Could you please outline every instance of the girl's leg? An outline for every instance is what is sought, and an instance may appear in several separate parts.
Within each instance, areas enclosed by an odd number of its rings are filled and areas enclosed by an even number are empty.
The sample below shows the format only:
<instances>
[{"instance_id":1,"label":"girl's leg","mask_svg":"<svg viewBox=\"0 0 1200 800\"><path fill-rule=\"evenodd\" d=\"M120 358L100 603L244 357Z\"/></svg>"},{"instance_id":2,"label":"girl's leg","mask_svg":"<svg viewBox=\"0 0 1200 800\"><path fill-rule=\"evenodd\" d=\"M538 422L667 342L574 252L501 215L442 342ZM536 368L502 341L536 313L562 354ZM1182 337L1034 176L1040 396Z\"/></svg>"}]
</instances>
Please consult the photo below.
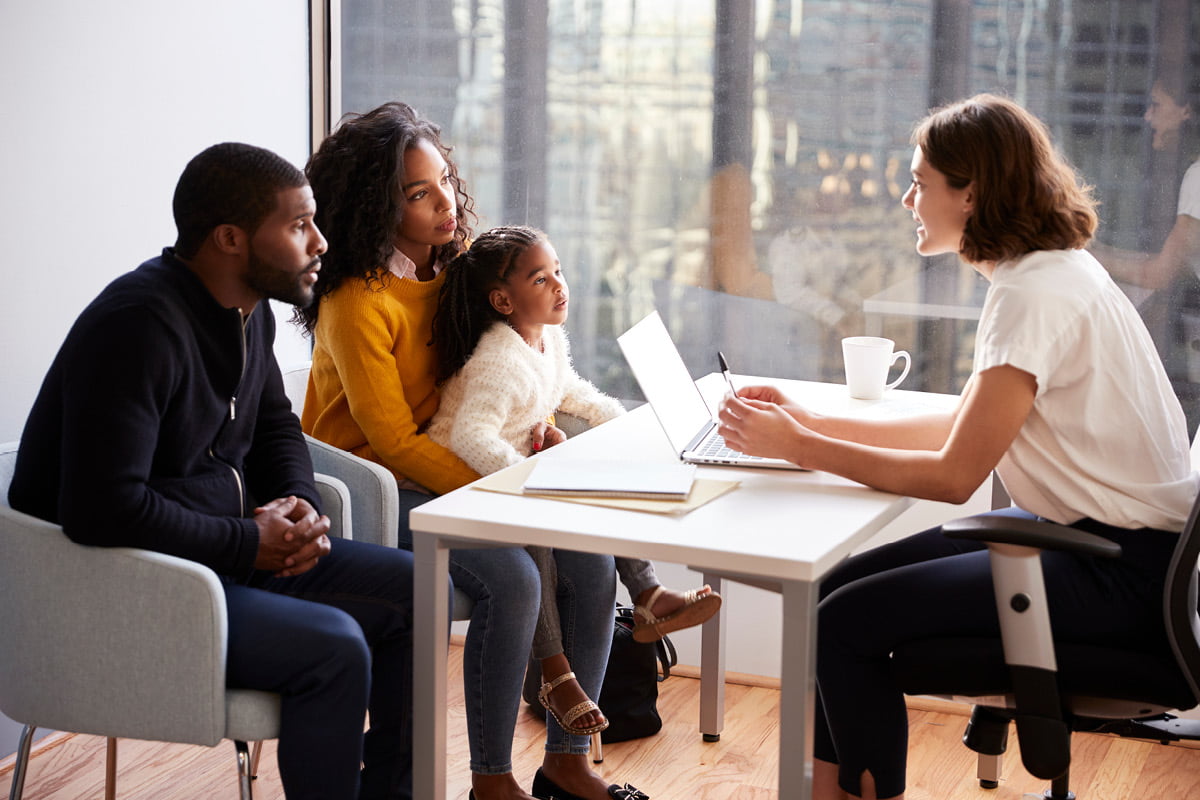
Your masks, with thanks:
<instances>
[{"instance_id":1,"label":"girl's leg","mask_svg":"<svg viewBox=\"0 0 1200 800\"><path fill-rule=\"evenodd\" d=\"M600 693L613 633L613 610L616 601L613 557L556 550L554 552L559 572L558 605L563 625L565 651L584 690L592 697ZM542 769L544 776L561 788L578 796L598 800L608 800L608 784L592 771L587 759L590 743L589 737L568 735L552 718L548 718L546 752Z\"/></svg>"},{"instance_id":2,"label":"girl's leg","mask_svg":"<svg viewBox=\"0 0 1200 800\"><path fill-rule=\"evenodd\" d=\"M563 653L561 625L557 607L557 567L551 548L536 546L526 546L526 550L533 560L538 570L541 585L540 604L533 642L532 653L533 658L539 661Z\"/></svg>"},{"instance_id":3,"label":"girl's leg","mask_svg":"<svg viewBox=\"0 0 1200 800\"><path fill-rule=\"evenodd\" d=\"M628 591L630 597L635 604L639 602L638 598L650 592L660 585L653 563L647 560L622 557L615 557L615 564L619 579Z\"/></svg>"},{"instance_id":4,"label":"girl's leg","mask_svg":"<svg viewBox=\"0 0 1200 800\"><path fill-rule=\"evenodd\" d=\"M721 599L706 585L689 593L662 587L657 577L653 563L647 560L616 557L615 562L618 575L622 583L627 589L635 607L635 640L641 642L656 641L668 633L703 623L719 610Z\"/></svg>"},{"instance_id":5,"label":"girl's leg","mask_svg":"<svg viewBox=\"0 0 1200 800\"><path fill-rule=\"evenodd\" d=\"M557 565L551 548L527 545L526 549L537 566L541 582L541 603L532 648L532 657L540 663L544 698L558 717L566 722L571 711L583 704L591 704L592 709L569 722L574 729L588 729L602 725L607 726L607 720L574 678L555 684L556 679L571 672L571 665L563 651L562 626L557 605ZM554 687L548 691L544 688L546 684Z\"/></svg>"}]
</instances>

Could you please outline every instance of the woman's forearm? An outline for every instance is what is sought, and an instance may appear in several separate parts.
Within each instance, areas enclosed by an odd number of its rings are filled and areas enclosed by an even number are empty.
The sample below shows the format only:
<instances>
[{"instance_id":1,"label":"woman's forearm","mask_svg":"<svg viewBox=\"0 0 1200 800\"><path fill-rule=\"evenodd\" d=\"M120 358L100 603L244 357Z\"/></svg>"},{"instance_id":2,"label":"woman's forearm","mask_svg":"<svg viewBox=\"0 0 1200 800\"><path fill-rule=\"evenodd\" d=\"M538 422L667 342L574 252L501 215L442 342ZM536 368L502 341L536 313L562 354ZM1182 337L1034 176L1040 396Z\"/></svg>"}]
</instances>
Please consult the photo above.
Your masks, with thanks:
<instances>
[{"instance_id":1,"label":"woman's forearm","mask_svg":"<svg viewBox=\"0 0 1200 800\"><path fill-rule=\"evenodd\" d=\"M926 415L889 420L826 416L810 414L804 419L797 419L809 429L831 438L865 445L870 447L922 451L937 450L945 444L955 419L951 413L932 413Z\"/></svg>"}]
</instances>

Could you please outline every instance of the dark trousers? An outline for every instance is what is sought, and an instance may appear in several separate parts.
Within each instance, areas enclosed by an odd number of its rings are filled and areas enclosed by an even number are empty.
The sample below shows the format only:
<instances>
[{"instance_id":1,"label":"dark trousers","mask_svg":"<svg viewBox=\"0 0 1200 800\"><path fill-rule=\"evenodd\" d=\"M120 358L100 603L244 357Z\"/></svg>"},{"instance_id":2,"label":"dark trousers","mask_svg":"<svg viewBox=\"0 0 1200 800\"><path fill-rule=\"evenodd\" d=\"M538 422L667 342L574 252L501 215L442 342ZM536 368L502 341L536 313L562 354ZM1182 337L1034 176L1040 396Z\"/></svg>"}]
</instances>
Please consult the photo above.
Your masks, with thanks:
<instances>
[{"instance_id":1,"label":"dark trousers","mask_svg":"<svg viewBox=\"0 0 1200 800\"><path fill-rule=\"evenodd\" d=\"M987 546L976 542L947 538L936 528L854 556L832 570L822 583L818 614L817 701L815 708L814 757L839 765L839 786L852 794L861 796L860 778L863 770L872 773L878 797L891 797L904 791L908 725L904 697L890 674L889 653L902 642L957 636L1000 637ZM1124 550L1121 559L1105 559L1046 551L1041 556L1054 638L1082 643L1118 643L1151 651L1168 648L1162 612L1164 578L1178 534L1152 530L1122 530L1084 520L1076 526L1118 542ZM1000 513L1031 516L1014 508Z\"/></svg>"},{"instance_id":2,"label":"dark trousers","mask_svg":"<svg viewBox=\"0 0 1200 800\"><path fill-rule=\"evenodd\" d=\"M277 763L288 800L392 800L411 797L412 743L412 556L409 552L341 539L332 539L332 552L307 573L285 579L259 573L248 585L225 584L229 620L227 682L229 686L277 692L283 696ZM364 713L370 709L370 728L364 737Z\"/></svg>"}]
</instances>

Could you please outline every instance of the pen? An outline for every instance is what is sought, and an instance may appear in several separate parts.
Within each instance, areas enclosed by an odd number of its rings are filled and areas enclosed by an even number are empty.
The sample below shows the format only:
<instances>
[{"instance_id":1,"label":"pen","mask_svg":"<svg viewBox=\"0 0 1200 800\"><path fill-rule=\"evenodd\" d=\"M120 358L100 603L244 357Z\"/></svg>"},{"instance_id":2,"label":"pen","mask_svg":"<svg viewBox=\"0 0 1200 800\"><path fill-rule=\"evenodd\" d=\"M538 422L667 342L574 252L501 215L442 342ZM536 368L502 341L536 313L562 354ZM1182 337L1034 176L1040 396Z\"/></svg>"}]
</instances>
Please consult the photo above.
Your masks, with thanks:
<instances>
[{"instance_id":1,"label":"pen","mask_svg":"<svg viewBox=\"0 0 1200 800\"><path fill-rule=\"evenodd\" d=\"M729 368L726 359L721 351L718 351L718 358L720 368L725 380L729 387L731 393L736 397L737 395L737 391L732 381Z\"/></svg>"}]
</instances>

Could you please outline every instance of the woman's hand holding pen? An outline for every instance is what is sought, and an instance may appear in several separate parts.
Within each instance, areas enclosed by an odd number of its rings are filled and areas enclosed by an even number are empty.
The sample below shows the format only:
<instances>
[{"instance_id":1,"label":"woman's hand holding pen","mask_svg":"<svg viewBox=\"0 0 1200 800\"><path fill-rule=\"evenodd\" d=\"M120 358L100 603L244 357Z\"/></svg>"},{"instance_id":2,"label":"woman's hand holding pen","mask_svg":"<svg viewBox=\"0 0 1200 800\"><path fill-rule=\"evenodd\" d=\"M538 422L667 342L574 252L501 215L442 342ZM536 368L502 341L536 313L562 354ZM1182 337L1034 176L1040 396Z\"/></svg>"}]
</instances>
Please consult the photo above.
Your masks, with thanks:
<instances>
[{"instance_id":1,"label":"woman's hand holding pen","mask_svg":"<svg viewBox=\"0 0 1200 800\"><path fill-rule=\"evenodd\" d=\"M781 408L802 425L809 426L815 415L793 400L774 386L760 385L755 385L742 388L736 393L738 398L745 400L752 400L775 405Z\"/></svg>"},{"instance_id":2,"label":"woman's hand holding pen","mask_svg":"<svg viewBox=\"0 0 1200 800\"><path fill-rule=\"evenodd\" d=\"M769 386L752 386L739 389L737 396L726 395L721 404L719 415L719 430L728 445L749 455L783 458L802 465L797 459L802 440L812 433L800 421L809 417L808 412L787 398L781 391Z\"/></svg>"}]
</instances>

